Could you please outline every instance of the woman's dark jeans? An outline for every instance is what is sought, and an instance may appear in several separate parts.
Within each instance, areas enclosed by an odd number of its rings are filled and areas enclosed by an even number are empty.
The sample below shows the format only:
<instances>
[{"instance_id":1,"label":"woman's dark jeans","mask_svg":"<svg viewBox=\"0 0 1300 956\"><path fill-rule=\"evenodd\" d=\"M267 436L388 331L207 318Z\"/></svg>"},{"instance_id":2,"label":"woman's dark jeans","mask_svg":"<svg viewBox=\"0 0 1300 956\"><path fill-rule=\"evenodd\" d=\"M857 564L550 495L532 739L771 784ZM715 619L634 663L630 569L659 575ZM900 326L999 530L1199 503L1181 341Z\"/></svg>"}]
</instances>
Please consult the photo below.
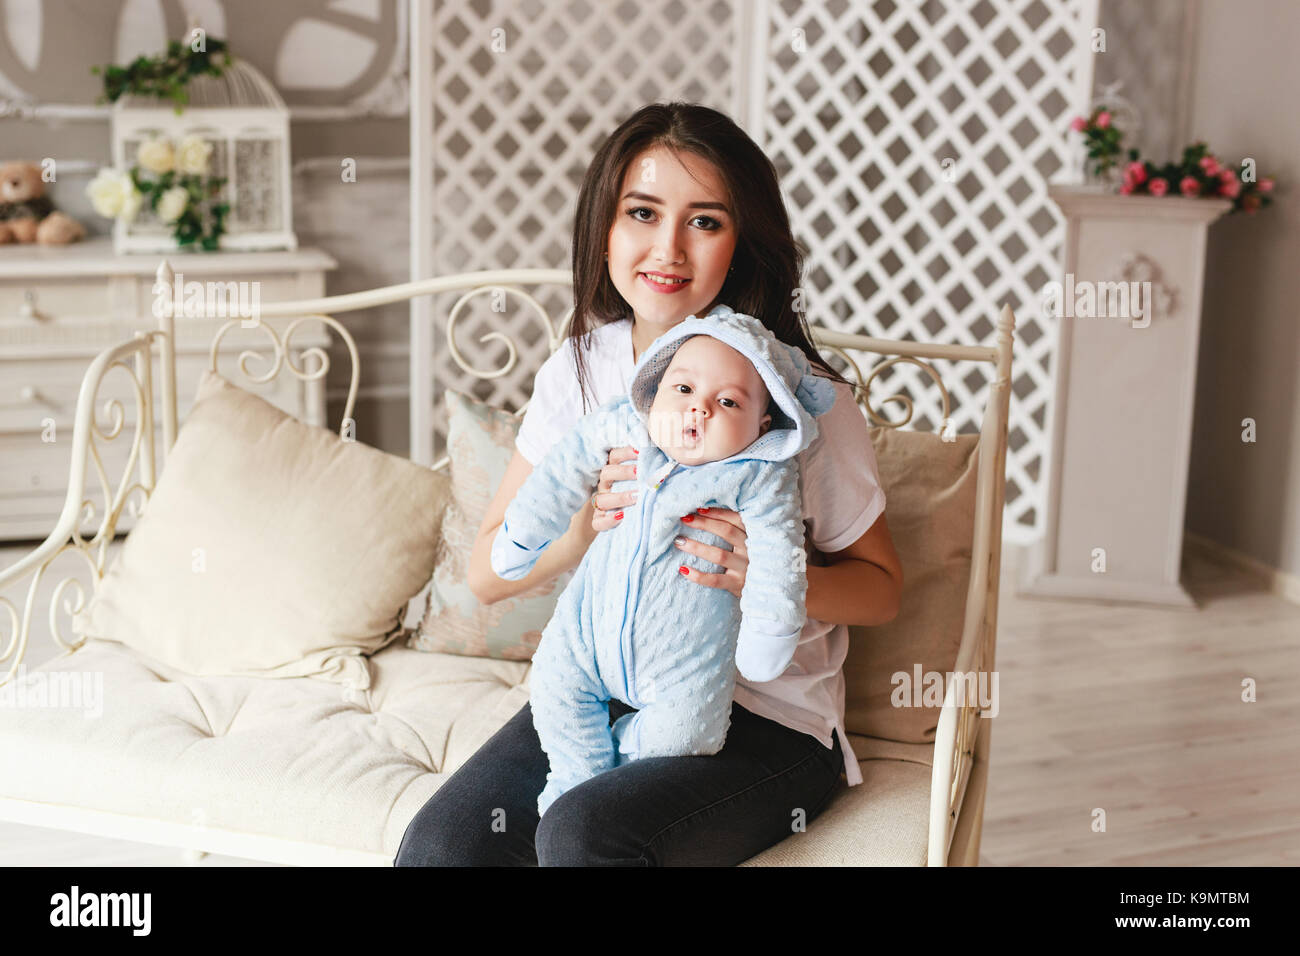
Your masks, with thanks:
<instances>
[{"instance_id":1,"label":"woman's dark jeans","mask_svg":"<svg viewBox=\"0 0 1300 956\"><path fill-rule=\"evenodd\" d=\"M644 758L600 774L558 797L539 822L536 805L550 765L534 728L530 704L526 705L434 793L407 826L394 866L588 866L674 866L738 864L804 828L822 811L839 785L844 758L837 735L830 749L813 737L754 714L733 702L730 726L723 749L715 755ZM611 722L634 709L617 700L610 700Z\"/></svg>"}]
</instances>

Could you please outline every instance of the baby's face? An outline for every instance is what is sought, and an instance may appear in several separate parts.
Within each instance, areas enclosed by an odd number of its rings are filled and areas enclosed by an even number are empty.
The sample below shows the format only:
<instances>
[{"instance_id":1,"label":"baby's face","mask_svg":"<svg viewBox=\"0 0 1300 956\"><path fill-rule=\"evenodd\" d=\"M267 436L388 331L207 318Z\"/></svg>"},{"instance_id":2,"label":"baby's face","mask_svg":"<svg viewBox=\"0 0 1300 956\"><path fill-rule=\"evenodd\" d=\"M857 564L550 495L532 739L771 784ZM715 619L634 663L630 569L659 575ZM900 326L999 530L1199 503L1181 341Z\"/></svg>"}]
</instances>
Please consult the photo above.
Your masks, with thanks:
<instances>
[{"instance_id":1,"label":"baby's face","mask_svg":"<svg viewBox=\"0 0 1300 956\"><path fill-rule=\"evenodd\" d=\"M733 348L708 335L695 335L678 348L662 378L649 414L649 430L654 443L673 459L683 464L694 465L725 459L741 451L769 429L772 417L765 413L769 403L769 395L759 374L747 358Z\"/></svg>"}]
</instances>

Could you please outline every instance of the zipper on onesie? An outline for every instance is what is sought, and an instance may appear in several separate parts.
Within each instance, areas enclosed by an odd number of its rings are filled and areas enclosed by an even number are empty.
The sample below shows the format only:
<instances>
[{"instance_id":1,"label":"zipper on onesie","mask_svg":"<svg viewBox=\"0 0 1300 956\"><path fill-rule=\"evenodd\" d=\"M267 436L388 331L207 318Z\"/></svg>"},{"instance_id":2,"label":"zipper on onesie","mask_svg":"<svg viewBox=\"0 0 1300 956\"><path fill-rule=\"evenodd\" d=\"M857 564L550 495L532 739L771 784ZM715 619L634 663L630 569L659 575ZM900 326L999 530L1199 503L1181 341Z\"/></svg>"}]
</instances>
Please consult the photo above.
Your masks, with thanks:
<instances>
[{"instance_id":1,"label":"zipper on onesie","mask_svg":"<svg viewBox=\"0 0 1300 956\"><path fill-rule=\"evenodd\" d=\"M653 505L659 489L680 464L670 459L654 478L637 510L639 523L637 542L632 556L628 563L628 581L625 590L625 601L620 641L624 662L625 695L628 704L641 708L640 697L635 694L634 657L632 650L632 609L635 605L644 571L643 566L647 540L652 524Z\"/></svg>"}]
</instances>

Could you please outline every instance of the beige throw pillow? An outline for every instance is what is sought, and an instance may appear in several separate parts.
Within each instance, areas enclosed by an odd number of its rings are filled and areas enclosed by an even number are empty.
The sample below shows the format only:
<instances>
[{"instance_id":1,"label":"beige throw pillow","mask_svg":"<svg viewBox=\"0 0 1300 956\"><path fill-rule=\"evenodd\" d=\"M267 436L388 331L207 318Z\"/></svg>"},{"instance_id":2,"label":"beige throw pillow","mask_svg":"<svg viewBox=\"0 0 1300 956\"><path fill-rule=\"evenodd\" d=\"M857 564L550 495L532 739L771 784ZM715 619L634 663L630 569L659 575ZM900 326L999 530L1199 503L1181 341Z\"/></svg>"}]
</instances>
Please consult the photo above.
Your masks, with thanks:
<instances>
[{"instance_id":1,"label":"beige throw pillow","mask_svg":"<svg viewBox=\"0 0 1300 956\"><path fill-rule=\"evenodd\" d=\"M846 682L846 729L850 732L909 743L933 743L940 712L938 707L892 707L893 675L903 671L912 680L918 663L923 675L934 670L945 675L954 667L961 637L970 568L978 466L977 435L958 435L954 442L945 442L936 434L875 427L870 432L887 501L886 516L905 576L900 611L893 623L872 627L850 626L850 647L844 667Z\"/></svg>"},{"instance_id":2,"label":"beige throw pillow","mask_svg":"<svg viewBox=\"0 0 1300 956\"><path fill-rule=\"evenodd\" d=\"M367 690L371 682L366 656L399 636L407 604L431 575L449 482L428 468L301 422L212 372L206 372L148 505L85 611L73 620L76 634L119 642L146 656L189 674L324 678Z\"/></svg>"}]
</instances>

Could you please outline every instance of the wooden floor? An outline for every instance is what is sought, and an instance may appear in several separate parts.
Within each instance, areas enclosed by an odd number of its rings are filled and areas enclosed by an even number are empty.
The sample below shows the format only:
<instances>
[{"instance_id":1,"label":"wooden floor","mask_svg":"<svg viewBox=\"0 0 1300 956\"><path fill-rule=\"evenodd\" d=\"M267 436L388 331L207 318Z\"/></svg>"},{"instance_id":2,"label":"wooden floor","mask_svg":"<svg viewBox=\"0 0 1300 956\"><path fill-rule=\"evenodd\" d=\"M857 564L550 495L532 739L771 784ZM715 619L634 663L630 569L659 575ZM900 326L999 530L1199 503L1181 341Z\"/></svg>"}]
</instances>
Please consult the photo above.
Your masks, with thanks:
<instances>
[{"instance_id":1,"label":"wooden floor","mask_svg":"<svg viewBox=\"0 0 1300 956\"><path fill-rule=\"evenodd\" d=\"M983 865L1300 865L1300 608L1266 592L1242 572L1189 549L1184 561L1183 582L1200 605L1196 611L1020 598L1014 594L1017 549L1009 546L1002 576L1001 616L997 658L1000 712L993 721L991 767L981 852ZM0 823L0 865L187 865L179 850ZM47 634L35 634L29 664L54 656ZM250 861L208 855L192 866L248 865ZM1243 679L1255 680L1257 703L1242 702ZM0 568L26 551L0 547ZM20 606L23 592L5 594Z\"/></svg>"},{"instance_id":2,"label":"wooden floor","mask_svg":"<svg viewBox=\"0 0 1300 956\"><path fill-rule=\"evenodd\" d=\"M1001 706L992 731L989 790L981 849L983 860L992 865L1298 865L1300 857L1300 608L1268 593L1243 572L1188 549L1181 579L1200 606L1186 610L1016 598L1004 567L997 659ZM1255 681L1257 703L1242 702L1244 679Z\"/></svg>"}]
</instances>

